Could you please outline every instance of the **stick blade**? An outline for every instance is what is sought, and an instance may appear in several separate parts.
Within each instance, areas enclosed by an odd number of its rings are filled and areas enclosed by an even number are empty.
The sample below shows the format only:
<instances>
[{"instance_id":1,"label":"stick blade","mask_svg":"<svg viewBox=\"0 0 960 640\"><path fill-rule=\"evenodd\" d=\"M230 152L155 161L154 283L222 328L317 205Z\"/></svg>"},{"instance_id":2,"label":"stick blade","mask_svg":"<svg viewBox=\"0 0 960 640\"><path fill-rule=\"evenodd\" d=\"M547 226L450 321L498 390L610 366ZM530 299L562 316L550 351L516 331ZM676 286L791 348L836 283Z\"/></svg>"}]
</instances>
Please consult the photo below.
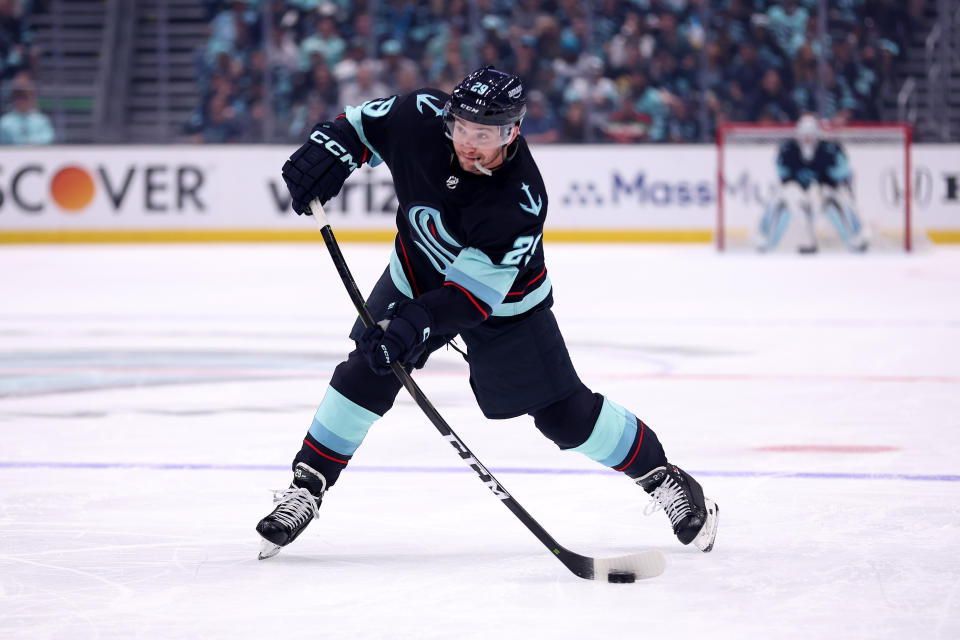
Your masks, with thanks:
<instances>
[{"instance_id":1,"label":"stick blade","mask_svg":"<svg viewBox=\"0 0 960 640\"><path fill-rule=\"evenodd\" d=\"M653 578L663 574L666 568L666 559L664 553L655 549L633 554L610 558L600 558L594 559L594 579L604 581L608 580L608 576L612 572L618 574L633 573L637 580Z\"/></svg>"}]
</instances>

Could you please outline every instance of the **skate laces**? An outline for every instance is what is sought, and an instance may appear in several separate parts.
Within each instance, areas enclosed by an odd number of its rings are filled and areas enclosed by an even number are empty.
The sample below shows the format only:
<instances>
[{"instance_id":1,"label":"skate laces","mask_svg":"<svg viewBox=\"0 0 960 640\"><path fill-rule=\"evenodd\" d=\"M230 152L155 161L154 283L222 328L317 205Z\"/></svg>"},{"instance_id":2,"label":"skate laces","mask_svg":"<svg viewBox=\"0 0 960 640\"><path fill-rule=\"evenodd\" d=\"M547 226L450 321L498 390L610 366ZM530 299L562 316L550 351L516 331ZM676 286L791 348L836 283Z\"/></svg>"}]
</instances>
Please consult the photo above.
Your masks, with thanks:
<instances>
[{"instance_id":1,"label":"skate laces","mask_svg":"<svg viewBox=\"0 0 960 640\"><path fill-rule=\"evenodd\" d=\"M685 491L672 476L668 475L661 484L650 493L651 499L644 511L645 515L651 515L661 508L665 511L672 525L676 526L681 519L691 512L690 504Z\"/></svg>"},{"instance_id":2,"label":"skate laces","mask_svg":"<svg viewBox=\"0 0 960 640\"><path fill-rule=\"evenodd\" d=\"M305 487L289 487L291 488L274 491L274 502L279 503L271 516L290 529L295 530L313 518L318 517L318 509L315 497Z\"/></svg>"}]
</instances>

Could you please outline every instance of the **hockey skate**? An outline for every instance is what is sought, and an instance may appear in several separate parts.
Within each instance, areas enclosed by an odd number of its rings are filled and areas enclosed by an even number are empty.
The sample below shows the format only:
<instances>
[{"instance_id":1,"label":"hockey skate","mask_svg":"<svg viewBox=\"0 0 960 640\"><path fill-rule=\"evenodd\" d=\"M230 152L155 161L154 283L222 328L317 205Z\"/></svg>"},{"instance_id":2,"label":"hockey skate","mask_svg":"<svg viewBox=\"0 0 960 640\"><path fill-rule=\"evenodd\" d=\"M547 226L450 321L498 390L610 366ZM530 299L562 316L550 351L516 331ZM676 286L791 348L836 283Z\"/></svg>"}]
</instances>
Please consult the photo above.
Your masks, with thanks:
<instances>
[{"instance_id":1,"label":"hockey skate","mask_svg":"<svg viewBox=\"0 0 960 640\"><path fill-rule=\"evenodd\" d=\"M682 544L686 545L692 543L703 552L712 551L717 531L719 508L713 500L704 497L699 483L687 473L672 464L655 468L636 481L652 498L652 508L647 513L663 508L670 520L674 533Z\"/></svg>"},{"instance_id":2,"label":"hockey skate","mask_svg":"<svg viewBox=\"0 0 960 640\"><path fill-rule=\"evenodd\" d=\"M275 509L257 524L256 529L263 539L259 557L261 561L277 554L280 550L298 537L314 517L318 517L318 510L327 485L324 476L301 461L295 468L293 481L288 489L276 491L274 497Z\"/></svg>"}]
</instances>

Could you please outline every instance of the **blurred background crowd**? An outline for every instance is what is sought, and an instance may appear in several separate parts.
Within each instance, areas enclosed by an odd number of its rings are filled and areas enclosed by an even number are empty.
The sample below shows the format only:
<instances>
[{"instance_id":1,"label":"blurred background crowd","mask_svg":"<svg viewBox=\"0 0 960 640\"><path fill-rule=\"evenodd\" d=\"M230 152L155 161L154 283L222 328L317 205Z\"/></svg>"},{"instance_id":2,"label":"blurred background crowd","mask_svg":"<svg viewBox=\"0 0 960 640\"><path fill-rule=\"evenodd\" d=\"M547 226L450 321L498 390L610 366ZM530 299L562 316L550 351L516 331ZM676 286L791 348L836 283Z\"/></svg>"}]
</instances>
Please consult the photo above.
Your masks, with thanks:
<instances>
[{"instance_id":1,"label":"blurred background crowd","mask_svg":"<svg viewBox=\"0 0 960 640\"><path fill-rule=\"evenodd\" d=\"M272 138L298 140L316 122L334 117L344 106L429 85L448 91L472 69L487 63L521 75L531 102L523 133L534 142L679 142L711 139L720 121L795 121L800 111L817 111L817 39L816 0L604 0L592 3L569 0L412 1L408 0L266 0L266 9L254 0L205 0L211 36L197 58L197 73L204 97L188 127L197 138L212 142L234 141L259 130L268 106L277 122ZM823 117L839 121L879 119L878 100L885 82L891 75L921 2L846 0L831 4L826 44Z\"/></svg>"},{"instance_id":2,"label":"blurred background crowd","mask_svg":"<svg viewBox=\"0 0 960 640\"><path fill-rule=\"evenodd\" d=\"M345 106L429 85L448 91L471 70L486 63L521 75L528 94L529 110L522 131L533 142L689 142L713 140L717 125L725 121L790 122L807 110L834 121L874 121L882 118L881 103L896 91L897 67L924 11L924 0L830 0L823 16L816 0L277 0L200 0L207 34L193 52L196 93L194 108L180 125L183 138L198 142L293 142L301 139L314 123L336 116ZM43 142L52 131L35 105L29 15L42 0L0 0L0 97L6 113L0 120L3 141Z\"/></svg>"},{"instance_id":3,"label":"blurred background crowd","mask_svg":"<svg viewBox=\"0 0 960 640\"><path fill-rule=\"evenodd\" d=\"M54 130L49 117L37 108L36 93L34 78L37 72L37 58L28 21L36 2L32 0L0 0L0 102L4 107L0 120L0 144L47 144L54 141Z\"/></svg>"}]
</instances>

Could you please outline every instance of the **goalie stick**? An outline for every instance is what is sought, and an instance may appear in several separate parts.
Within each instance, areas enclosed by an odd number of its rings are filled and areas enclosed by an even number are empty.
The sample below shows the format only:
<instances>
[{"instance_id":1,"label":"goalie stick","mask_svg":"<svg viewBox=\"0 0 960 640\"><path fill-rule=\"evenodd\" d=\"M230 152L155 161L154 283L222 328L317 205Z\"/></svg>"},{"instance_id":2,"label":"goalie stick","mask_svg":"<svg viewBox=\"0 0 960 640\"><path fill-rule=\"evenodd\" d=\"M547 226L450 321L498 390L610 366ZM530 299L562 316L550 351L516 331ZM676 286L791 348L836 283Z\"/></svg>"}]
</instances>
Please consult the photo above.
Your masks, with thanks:
<instances>
[{"instance_id":1,"label":"goalie stick","mask_svg":"<svg viewBox=\"0 0 960 640\"><path fill-rule=\"evenodd\" d=\"M611 582L631 582L635 579L643 579L655 577L663 573L666 567L666 558L660 550L649 550L634 554L609 558L594 558L577 554L560 545L512 496L473 454L434 407L400 363L392 362L390 368L442 436L450 443L467 465L475 471L480 479L503 504L574 574L585 579L606 579ZM336 240L319 199L310 202L310 207L341 280L365 326L372 326L375 322L355 282Z\"/></svg>"}]
</instances>

